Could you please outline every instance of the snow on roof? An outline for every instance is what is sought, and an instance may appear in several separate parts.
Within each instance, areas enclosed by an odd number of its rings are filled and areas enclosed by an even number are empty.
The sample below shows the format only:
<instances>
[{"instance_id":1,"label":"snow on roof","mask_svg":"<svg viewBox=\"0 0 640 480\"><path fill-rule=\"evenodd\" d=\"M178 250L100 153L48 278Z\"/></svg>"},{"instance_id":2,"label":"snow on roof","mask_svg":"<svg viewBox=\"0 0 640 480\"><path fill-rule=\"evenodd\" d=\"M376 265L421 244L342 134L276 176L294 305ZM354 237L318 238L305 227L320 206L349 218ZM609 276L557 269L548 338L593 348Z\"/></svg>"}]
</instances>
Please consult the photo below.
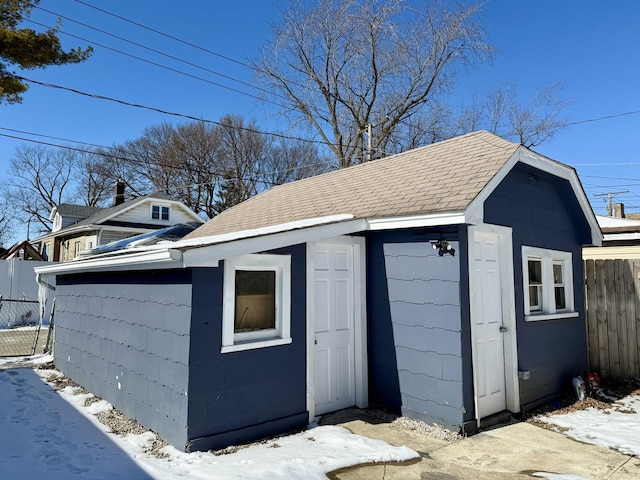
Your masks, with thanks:
<instances>
[{"instance_id":1,"label":"snow on roof","mask_svg":"<svg viewBox=\"0 0 640 480\"><path fill-rule=\"evenodd\" d=\"M640 227L640 220L635 220L624 218L608 216L596 215L596 218L601 228L608 228L631 227Z\"/></svg>"}]
</instances>

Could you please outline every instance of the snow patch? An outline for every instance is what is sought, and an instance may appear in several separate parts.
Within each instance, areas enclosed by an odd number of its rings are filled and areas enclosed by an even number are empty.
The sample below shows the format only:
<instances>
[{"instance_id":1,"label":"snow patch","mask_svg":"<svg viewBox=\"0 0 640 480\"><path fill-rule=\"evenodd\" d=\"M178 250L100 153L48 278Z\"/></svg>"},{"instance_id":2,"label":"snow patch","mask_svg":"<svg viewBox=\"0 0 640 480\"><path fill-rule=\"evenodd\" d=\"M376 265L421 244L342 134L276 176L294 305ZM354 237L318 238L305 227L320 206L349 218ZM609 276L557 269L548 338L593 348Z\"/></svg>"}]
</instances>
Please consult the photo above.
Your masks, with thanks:
<instances>
[{"instance_id":1,"label":"snow patch","mask_svg":"<svg viewBox=\"0 0 640 480\"><path fill-rule=\"evenodd\" d=\"M568 413L548 416L539 416L537 420L554 425L562 429L565 435L581 442L600 446L615 449L625 454L640 457L640 412L640 395L626 397L618 401L610 408L603 410L591 408Z\"/></svg>"}]
</instances>

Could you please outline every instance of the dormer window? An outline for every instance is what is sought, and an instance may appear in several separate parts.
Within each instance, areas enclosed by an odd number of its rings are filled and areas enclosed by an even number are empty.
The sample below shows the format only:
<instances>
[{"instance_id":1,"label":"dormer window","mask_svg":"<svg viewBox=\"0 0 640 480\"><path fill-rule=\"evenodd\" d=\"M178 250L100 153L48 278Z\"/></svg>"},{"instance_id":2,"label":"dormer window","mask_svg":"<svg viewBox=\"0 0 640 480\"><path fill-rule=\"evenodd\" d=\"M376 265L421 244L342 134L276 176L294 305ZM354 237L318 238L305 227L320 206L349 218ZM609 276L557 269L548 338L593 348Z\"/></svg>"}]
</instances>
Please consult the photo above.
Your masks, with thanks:
<instances>
[{"instance_id":1,"label":"dormer window","mask_svg":"<svg viewBox=\"0 0 640 480\"><path fill-rule=\"evenodd\" d=\"M155 220L164 220L168 221L170 217L170 210L169 206L155 205L151 205L151 218Z\"/></svg>"}]
</instances>

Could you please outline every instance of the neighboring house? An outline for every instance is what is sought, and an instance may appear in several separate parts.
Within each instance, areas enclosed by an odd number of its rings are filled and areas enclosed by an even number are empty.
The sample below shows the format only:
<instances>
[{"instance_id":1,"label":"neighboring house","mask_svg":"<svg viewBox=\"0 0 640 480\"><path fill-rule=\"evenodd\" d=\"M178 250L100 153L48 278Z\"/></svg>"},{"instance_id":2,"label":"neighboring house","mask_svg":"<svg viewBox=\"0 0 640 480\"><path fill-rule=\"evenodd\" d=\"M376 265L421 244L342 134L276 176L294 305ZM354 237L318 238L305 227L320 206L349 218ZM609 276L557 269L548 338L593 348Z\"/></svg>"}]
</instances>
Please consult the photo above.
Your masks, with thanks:
<instances>
[{"instance_id":1,"label":"neighboring house","mask_svg":"<svg viewBox=\"0 0 640 480\"><path fill-rule=\"evenodd\" d=\"M583 250L583 255L585 259L640 259L640 220L614 216L603 216L597 215L596 217L603 234L602 248L592 247L588 247ZM625 212L621 204L615 204L619 206L617 211Z\"/></svg>"},{"instance_id":2,"label":"neighboring house","mask_svg":"<svg viewBox=\"0 0 640 480\"><path fill-rule=\"evenodd\" d=\"M571 386L571 378L587 369L582 246L601 244L601 232L574 169L483 130L358 166L275 187L227 210L178 242L139 249L134 253L98 257L36 270L57 277L55 364L64 373L181 449L202 450L248 441L306 425L318 415L352 406L378 405L408 416L473 434L482 419L501 411L522 412L549 400Z\"/></svg>"},{"instance_id":3,"label":"neighboring house","mask_svg":"<svg viewBox=\"0 0 640 480\"><path fill-rule=\"evenodd\" d=\"M11 247L7 250L0 252L0 260L7 260L15 258L22 260L42 261L46 260L42 256L32 244L27 240L17 243Z\"/></svg>"},{"instance_id":4,"label":"neighboring house","mask_svg":"<svg viewBox=\"0 0 640 480\"><path fill-rule=\"evenodd\" d=\"M133 236L180 223L195 222L202 222L201 218L184 204L163 193L154 193L120 203L112 207L103 209L76 205L62 204L53 208L50 217L53 223L52 231L34 241L40 243L40 252L47 260L65 262L76 259L81 251Z\"/></svg>"}]
</instances>

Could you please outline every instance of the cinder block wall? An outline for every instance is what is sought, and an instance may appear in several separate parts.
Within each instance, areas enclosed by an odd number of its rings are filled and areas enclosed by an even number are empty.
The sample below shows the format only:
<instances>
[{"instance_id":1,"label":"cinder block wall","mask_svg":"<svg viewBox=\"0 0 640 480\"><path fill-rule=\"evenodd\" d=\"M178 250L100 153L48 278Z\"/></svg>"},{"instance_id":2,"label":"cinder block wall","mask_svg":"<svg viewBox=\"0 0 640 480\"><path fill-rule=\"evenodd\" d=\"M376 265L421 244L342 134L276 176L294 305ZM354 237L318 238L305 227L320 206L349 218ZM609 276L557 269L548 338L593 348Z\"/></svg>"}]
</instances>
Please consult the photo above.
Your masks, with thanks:
<instances>
[{"instance_id":1,"label":"cinder block wall","mask_svg":"<svg viewBox=\"0 0 640 480\"><path fill-rule=\"evenodd\" d=\"M434 422L449 428L458 429L463 423L463 389L462 370L459 257L447 255L440 257L428 241L409 243L384 243L384 253L391 324L395 346L402 414L428 422ZM458 251L458 242L451 242L452 247Z\"/></svg>"},{"instance_id":2,"label":"cinder block wall","mask_svg":"<svg viewBox=\"0 0 640 480\"><path fill-rule=\"evenodd\" d=\"M130 283L138 281L158 281L157 275L146 278L140 274L127 273L106 279L95 276L91 278L60 277L56 294L54 361L58 369L91 392L110 402L116 408L158 434L179 449L184 449L187 441L187 403L191 305L191 285L181 278L172 284L170 274L162 274L162 281L152 284Z\"/></svg>"}]
</instances>

